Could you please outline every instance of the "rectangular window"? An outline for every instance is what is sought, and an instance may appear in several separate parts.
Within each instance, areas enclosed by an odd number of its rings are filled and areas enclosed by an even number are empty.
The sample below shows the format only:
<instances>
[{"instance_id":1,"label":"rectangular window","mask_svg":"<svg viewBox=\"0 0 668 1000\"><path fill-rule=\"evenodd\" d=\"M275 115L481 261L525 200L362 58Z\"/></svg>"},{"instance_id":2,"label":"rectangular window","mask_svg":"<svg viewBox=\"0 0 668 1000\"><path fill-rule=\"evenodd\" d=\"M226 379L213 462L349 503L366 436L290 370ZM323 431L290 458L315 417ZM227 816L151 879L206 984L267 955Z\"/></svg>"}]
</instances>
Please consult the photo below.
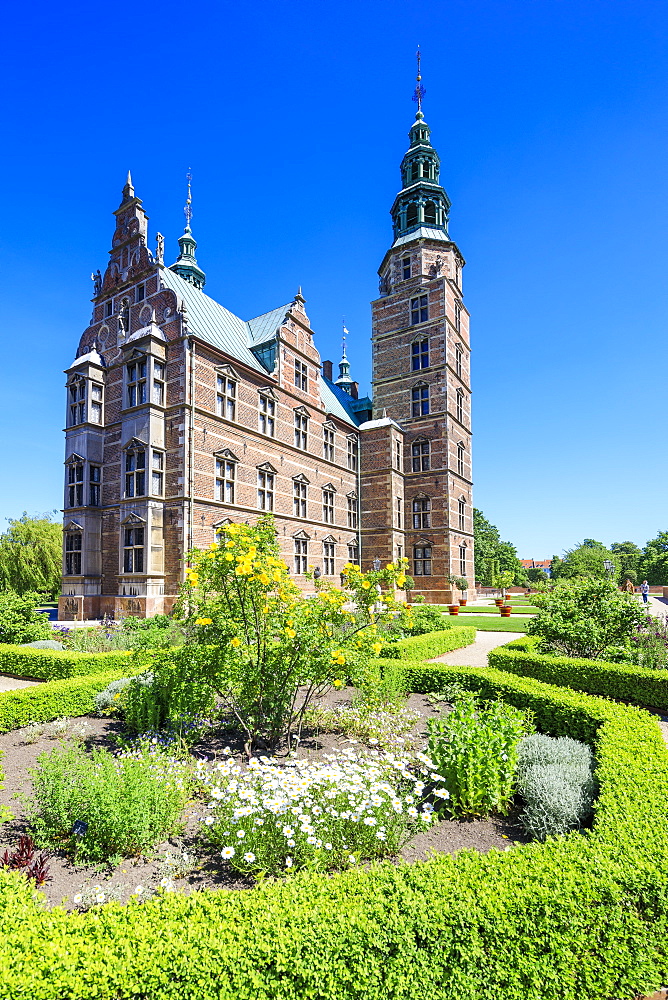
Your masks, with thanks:
<instances>
[{"instance_id":1,"label":"rectangular window","mask_svg":"<svg viewBox=\"0 0 668 1000\"><path fill-rule=\"evenodd\" d=\"M412 455L412 472L430 471L430 441L422 441L420 442L414 442L411 447Z\"/></svg>"},{"instance_id":2,"label":"rectangular window","mask_svg":"<svg viewBox=\"0 0 668 1000\"><path fill-rule=\"evenodd\" d=\"M348 469L351 471L357 471L358 467L358 440L356 436L350 436L347 440L347 459Z\"/></svg>"},{"instance_id":3,"label":"rectangular window","mask_svg":"<svg viewBox=\"0 0 668 1000\"><path fill-rule=\"evenodd\" d=\"M215 500L233 505L235 501L235 491L236 463L228 460L216 458L215 481Z\"/></svg>"},{"instance_id":4,"label":"rectangular window","mask_svg":"<svg viewBox=\"0 0 668 1000\"><path fill-rule=\"evenodd\" d=\"M334 430L323 426L323 455L324 459L333 462L335 453L334 449L335 445Z\"/></svg>"},{"instance_id":5,"label":"rectangular window","mask_svg":"<svg viewBox=\"0 0 668 1000\"><path fill-rule=\"evenodd\" d=\"M232 379L223 375L217 375L217 396L216 411L218 416L231 420L235 420L236 410L237 382Z\"/></svg>"},{"instance_id":6,"label":"rectangular window","mask_svg":"<svg viewBox=\"0 0 668 1000\"><path fill-rule=\"evenodd\" d=\"M411 411L413 417L428 415L430 411L429 390L429 386L419 386L412 389L412 406Z\"/></svg>"},{"instance_id":7,"label":"rectangular window","mask_svg":"<svg viewBox=\"0 0 668 1000\"><path fill-rule=\"evenodd\" d=\"M113 300L107 300L105 308L105 314L107 318L113 315Z\"/></svg>"},{"instance_id":8,"label":"rectangular window","mask_svg":"<svg viewBox=\"0 0 668 1000\"><path fill-rule=\"evenodd\" d=\"M422 166L422 174L423 178L429 178L430 174L430 165L428 161L423 161Z\"/></svg>"},{"instance_id":9,"label":"rectangular window","mask_svg":"<svg viewBox=\"0 0 668 1000\"><path fill-rule=\"evenodd\" d=\"M415 499L412 503L413 521L413 530L423 530L431 527L431 499L424 497Z\"/></svg>"},{"instance_id":10,"label":"rectangular window","mask_svg":"<svg viewBox=\"0 0 668 1000\"><path fill-rule=\"evenodd\" d=\"M402 529L402 502L401 498L397 497L395 501L396 519L396 524L397 528Z\"/></svg>"},{"instance_id":11,"label":"rectangular window","mask_svg":"<svg viewBox=\"0 0 668 1000\"><path fill-rule=\"evenodd\" d=\"M144 450L138 450L134 451L127 451L125 459L125 494L126 498L136 497L145 495L145 481L146 455Z\"/></svg>"},{"instance_id":12,"label":"rectangular window","mask_svg":"<svg viewBox=\"0 0 668 1000\"><path fill-rule=\"evenodd\" d=\"M307 365L299 360L295 360L295 365L294 382L296 387L304 391L307 391L308 385L308 372Z\"/></svg>"},{"instance_id":13,"label":"rectangular window","mask_svg":"<svg viewBox=\"0 0 668 1000\"><path fill-rule=\"evenodd\" d=\"M396 470L402 471L402 445L400 440L395 439L395 450L394 454L395 466Z\"/></svg>"},{"instance_id":14,"label":"rectangular window","mask_svg":"<svg viewBox=\"0 0 668 1000\"><path fill-rule=\"evenodd\" d=\"M75 425L86 421L86 384L84 380L79 379L69 386L69 425Z\"/></svg>"},{"instance_id":15,"label":"rectangular window","mask_svg":"<svg viewBox=\"0 0 668 1000\"><path fill-rule=\"evenodd\" d=\"M101 384L92 382L91 385L91 408L90 419L92 423L101 424L102 422L102 410L103 388Z\"/></svg>"},{"instance_id":16,"label":"rectangular window","mask_svg":"<svg viewBox=\"0 0 668 1000\"><path fill-rule=\"evenodd\" d=\"M461 347L459 345L455 345L455 367L456 373L459 378L462 378L462 363L463 355Z\"/></svg>"},{"instance_id":17,"label":"rectangular window","mask_svg":"<svg viewBox=\"0 0 668 1000\"><path fill-rule=\"evenodd\" d=\"M127 375L128 407L145 404L147 400L147 384L146 380L147 370L147 362L145 361L133 362L127 366Z\"/></svg>"},{"instance_id":18,"label":"rectangular window","mask_svg":"<svg viewBox=\"0 0 668 1000\"><path fill-rule=\"evenodd\" d=\"M162 496L163 492L163 479L164 453L154 450L152 453L152 487L151 491L153 496Z\"/></svg>"},{"instance_id":19,"label":"rectangular window","mask_svg":"<svg viewBox=\"0 0 668 1000\"><path fill-rule=\"evenodd\" d=\"M397 545L397 561L400 561L403 557L403 545Z\"/></svg>"},{"instance_id":20,"label":"rectangular window","mask_svg":"<svg viewBox=\"0 0 668 1000\"><path fill-rule=\"evenodd\" d=\"M349 496L347 499L347 526L350 528L357 529L358 523L358 501L356 496Z\"/></svg>"},{"instance_id":21,"label":"rectangular window","mask_svg":"<svg viewBox=\"0 0 668 1000\"><path fill-rule=\"evenodd\" d=\"M67 533L65 541L65 575L81 575L81 561L82 535L79 533Z\"/></svg>"},{"instance_id":22,"label":"rectangular window","mask_svg":"<svg viewBox=\"0 0 668 1000\"><path fill-rule=\"evenodd\" d=\"M432 546L424 545L426 546L414 546L414 576L432 576Z\"/></svg>"},{"instance_id":23,"label":"rectangular window","mask_svg":"<svg viewBox=\"0 0 668 1000\"><path fill-rule=\"evenodd\" d=\"M269 472L258 470L258 509L265 511L274 511L274 474Z\"/></svg>"},{"instance_id":24,"label":"rectangular window","mask_svg":"<svg viewBox=\"0 0 668 1000\"><path fill-rule=\"evenodd\" d=\"M300 481L293 481L293 510L296 517L306 518L307 514L307 484Z\"/></svg>"},{"instance_id":25,"label":"rectangular window","mask_svg":"<svg viewBox=\"0 0 668 1000\"><path fill-rule=\"evenodd\" d=\"M101 501L101 466L91 465L89 471L89 506L99 506Z\"/></svg>"},{"instance_id":26,"label":"rectangular window","mask_svg":"<svg viewBox=\"0 0 668 1000\"><path fill-rule=\"evenodd\" d=\"M465 529L465 502L462 500L458 500L458 516L459 530L462 531Z\"/></svg>"},{"instance_id":27,"label":"rectangular window","mask_svg":"<svg viewBox=\"0 0 668 1000\"><path fill-rule=\"evenodd\" d=\"M258 426L261 433L267 436L275 437L275 418L276 404L274 399L268 396L259 395L259 421Z\"/></svg>"},{"instance_id":28,"label":"rectangular window","mask_svg":"<svg viewBox=\"0 0 668 1000\"><path fill-rule=\"evenodd\" d=\"M143 573L144 569L144 527L134 527L132 528L126 528L124 532L124 546L123 569L124 573Z\"/></svg>"},{"instance_id":29,"label":"rectangular window","mask_svg":"<svg viewBox=\"0 0 668 1000\"><path fill-rule=\"evenodd\" d=\"M295 574L302 574L307 572L308 548L308 541L305 539L294 539Z\"/></svg>"},{"instance_id":30,"label":"rectangular window","mask_svg":"<svg viewBox=\"0 0 668 1000\"><path fill-rule=\"evenodd\" d=\"M462 445L457 445L457 472L459 476L464 476L464 454L465 450Z\"/></svg>"},{"instance_id":31,"label":"rectangular window","mask_svg":"<svg viewBox=\"0 0 668 1000\"><path fill-rule=\"evenodd\" d=\"M164 379L165 377L165 364L154 361L153 368L153 378L152 401L153 403L161 406L164 405L165 391Z\"/></svg>"},{"instance_id":32,"label":"rectangular window","mask_svg":"<svg viewBox=\"0 0 668 1000\"><path fill-rule=\"evenodd\" d=\"M84 478L84 468L83 464L73 464L68 466L68 507L78 507L83 506Z\"/></svg>"},{"instance_id":33,"label":"rectangular window","mask_svg":"<svg viewBox=\"0 0 668 1000\"><path fill-rule=\"evenodd\" d=\"M428 302L427 295L421 295L410 300L411 320L411 325L415 325L419 323L427 321L428 317Z\"/></svg>"},{"instance_id":34,"label":"rectangular window","mask_svg":"<svg viewBox=\"0 0 668 1000\"><path fill-rule=\"evenodd\" d=\"M308 435L308 418L305 414L295 413L294 418L294 429L295 447L303 451L307 451Z\"/></svg>"},{"instance_id":35,"label":"rectangular window","mask_svg":"<svg viewBox=\"0 0 668 1000\"><path fill-rule=\"evenodd\" d=\"M142 283L136 287L136 297L135 301L138 302L142 301L145 297L145 287Z\"/></svg>"},{"instance_id":36,"label":"rectangular window","mask_svg":"<svg viewBox=\"0 0 668 1000\"><path fill-rule=\"evenodd\" d=\"M333 576L335 571L335 542L323 542L323 572L325 576Z\"/></svg>"},{"instance_id":37,"label":"rectangular window","mask_svg":"<svg viewBox=\"0 0 668 1000\"><path fill-rule=\"evenodd\" d=\"M351 564L355 565L359 565L359 549L357 541L348 543L348 560Z\"/></svg>"},{"instance_id":38,"label":"rectangular window","mask_svg":"<svg viewBox=\"0 0 668 1000\"><path fill-rule=\"evenodd\" d=\"M412 344L412 370L415 371L429 367L429 339L423 339Z\"/></svg>"},{"instance_id":39,"label":"rectangular window","mask_svg":"<svg viewBox=\"0 0 668 1000\"><path fill-rule=\"evenodd\" d=\"M404 257L402 262L403 274L403 279L406 280L411 277L411 257Z\"/></svg>"},{"instance_id":40,"label":"rectangular window","mask_svg":"<svg viewBox=\"0 0 668 1000\"><path fill-rule=\"evenodd\" d=\"M466 563L466 553L467 551L466 546L459 546L459 570L460 576L465 577L467 572Z\"/></svg>"},{"instance_id":41,"label":"rectangular window","mask_svg":"<svg viewBox=\"0 0 668 1000\"><path fill-rule=\"evenodd\" d=\"M463 405L464 399L463 393L459 390L457 390L456 397L456 417L459 422L462 423L464 422L464 409Z\"/></svg>"},{"instance_id":42,"label":"rectangular window","mask_svg":"<svg viewBox=\"0 0 668 1000\"><path fill-rule=\"evenodd\" d=\"M334 523L334 492L329 490L323 490L323 520L328 523Z\"/></svg>"},{"instance_id":43,"label":"rectangular window","mask_svg":"<svg viewBox=\"0 0 668 1000\"><path fill-rule=\"evenodd\" d=\"M457 299L455 302L455 327L458 332L461 331L461 304Z\"/></svg>"}]
</instances>

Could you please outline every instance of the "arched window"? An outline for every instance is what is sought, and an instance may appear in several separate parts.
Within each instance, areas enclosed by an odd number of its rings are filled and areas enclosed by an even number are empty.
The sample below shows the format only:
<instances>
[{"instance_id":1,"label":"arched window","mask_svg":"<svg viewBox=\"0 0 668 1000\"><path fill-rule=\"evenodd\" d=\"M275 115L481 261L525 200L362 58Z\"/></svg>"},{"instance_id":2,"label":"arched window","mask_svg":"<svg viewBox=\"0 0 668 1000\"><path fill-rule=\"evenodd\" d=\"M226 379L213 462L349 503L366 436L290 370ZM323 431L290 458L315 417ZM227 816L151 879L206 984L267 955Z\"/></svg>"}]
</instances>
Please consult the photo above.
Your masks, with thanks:
<instances>
[{"instance_id":1,"label":"arched window","mask_svg":"<svg viewBox=\"0 0 668 1000\"><path fill-rule=\"evenodd\" d=\"M406 222L407 226L417 225L418 219L418 207L416 203L412 203L408 205L406 213Z\"/></svg>"},{"instance_id":2,"label":"arched window","mask_svg":"<svg viewBox=\"0 0 668 1000\"><path fill-rule=\"evenodd\" d=\"M436 224L436 207L434 201L429 201L425 203L424 216L424 220L426 224Z\"/></svg>"},{"instance_id":3,"label":"arched window","mask_svg":"<svg viewBox=\"0 0 668 1000\"><path fill-rule=\"evenodd\" d=\"M423 495L415 498L412 502L413 530L422 530L431 527L431 499Z\"/></svg>"},{"instance_id":4,"label":"arched window","mask_svg":"<svg viewBox=\"0 0 668 1000\"><path fill-rule=\"evenodd\" d=\"M412 472L430 471L430 440L418 440L413 443L411 447L412 461Z\"/></svg>"}]
</instances>

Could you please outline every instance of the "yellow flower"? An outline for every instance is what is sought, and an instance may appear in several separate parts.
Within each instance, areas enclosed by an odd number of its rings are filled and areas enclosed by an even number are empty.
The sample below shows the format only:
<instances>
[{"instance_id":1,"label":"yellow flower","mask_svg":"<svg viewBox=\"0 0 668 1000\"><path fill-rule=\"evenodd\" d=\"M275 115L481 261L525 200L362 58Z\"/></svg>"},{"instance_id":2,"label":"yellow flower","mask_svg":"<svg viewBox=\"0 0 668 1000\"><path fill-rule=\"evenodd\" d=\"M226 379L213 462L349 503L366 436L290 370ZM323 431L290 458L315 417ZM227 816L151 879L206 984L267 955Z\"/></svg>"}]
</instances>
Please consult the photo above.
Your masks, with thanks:
<instances>
[{"instance_id":1,"label":"yellow flower","mask_svg":"<svg viewBox=\"0 0 668 1000\"><path fill-rule=\"evenodd\" d=\"M228 539L225 543L225 547L227 548L234 547L235 543L232 539Z\"/></svg>"},{"instance_id":2,"label":"yellow flower","mask_svg":"<svg viewBox=\"0 0 668 1000\"><path fill-rule=\"evenodd\" d=\"M271 582L270 577L264 572L260 574L258 578L261 583L266 586L267 585Z\"/></svg>"},{"instance_id":3,"label":"yellow flower","mask_svg":"<svg viewBox=\"0 0 668 1000\"><path fill-rule=\"evenodd\" d=\"M201 618L196 619L195 624L198 625L208 625L213 624L212 618L203 617L199 617Z\"/></svg>"},{"instance_id":4,"label":"yellow flower","mask_svg":"<svg viewBox=\"0 0 668 1000\"><path fill-rule=\"evenodd\" d=\"M266 613L265 614L269 612L269 607L268 605L264 605L262 609L262 613Z\"/></svg>"},{"instance_id":5,"label":"yellow flower","mask_svg":"<svg viewBox=\"0 0 668 1000\"><path fill-rule=\"evenodd\" d=\"M392 563L390 563L386 565L385 569L388 570L393 570L394 568L394 567Z\"/></svg>"},{"instance_id":6,"label":"yellow flower","mask_svg":"<svg viewBox=\"0 0 668 1000\"><path fill-rule=\"evenodd\" d=\"M286 628L284 631L289 638L293 638L296 637L296 631L292 628Z\"/></svg>"},{"instance_id":7,"label":"yellow flower","mask_svg":"<svg viewBox=\"0 0 668 1000\"><path fill-rule=\"evenodd\" d=\"M233 637L230 641L230 645L235 648L240 646L241 643L239 638L237 637Z\"/></svg>"},{"instance_id":8,"label":"yellow flower","mask_svg":"<svg viewBox=\"0 0 668 1000\"><path fill-rule=\"evenodd\" d=\"M370 583L370 582L366 580L362 582L362 588L366 590L370 589L371 584Z\"/></svg>"},{"instance_id":9,"label":"yellow flower","mask_svg":"<svg viewBox=\"0 0 668 1000\"><path fill-rule=\"evenodd\" d=\"M403 575L399 575L396 579L397 586L402 589L406 581L406 577Z\"/></svg>"},{"instance_id":10,"label":"yellow flower","mask_svg":"<svg viewBox=\"0 0 668 1000\"><path fill-rule=\"evenodd\" d=\"M198 574L194 572L190 574L189 582L194 586L198 586L198 581L199 579Z\"/></svg>"},{"instance_id":11,"label":"yellow flower","mask_svg":"<svg viewBox=\"0 0 668 1000\"><path fill-rule=\"evenodd\" d=\"M333 682L333 687L337 689L339 689L344 686L343 685L343 681L340 679L335 679Z\"/></svg>"},{"instance_id":12,"label":"yellow flower","mask_svg":"<svg viewBox=\"0 0 668 1000\"><path fill-rule=\"evenodd\" d=\"M214 551L218 549L219 547L218 543L216 542L212 542L209 547L210 549Z\"/></svg>"},{"instance_id":13,"label":"yellow flower","mask_svg":"<svg viewBox=\"0 0 668 1000\"><path fill-rule=\"evenodd\" d=\"M233 554L228 552L224 554L224 560L230 562L234 560L234 558Z\"/></svg>"},{"instance_id":14,"label":"yellow flower","mask_svg":"<svg viewBox=\"0 0 668 1000\"><path fill-rule=\"evenodd\" d=\"M374 642L371 647L375 654L379 655L382 649L382 643L380 642Z\"/></svg>"}]
</instances>

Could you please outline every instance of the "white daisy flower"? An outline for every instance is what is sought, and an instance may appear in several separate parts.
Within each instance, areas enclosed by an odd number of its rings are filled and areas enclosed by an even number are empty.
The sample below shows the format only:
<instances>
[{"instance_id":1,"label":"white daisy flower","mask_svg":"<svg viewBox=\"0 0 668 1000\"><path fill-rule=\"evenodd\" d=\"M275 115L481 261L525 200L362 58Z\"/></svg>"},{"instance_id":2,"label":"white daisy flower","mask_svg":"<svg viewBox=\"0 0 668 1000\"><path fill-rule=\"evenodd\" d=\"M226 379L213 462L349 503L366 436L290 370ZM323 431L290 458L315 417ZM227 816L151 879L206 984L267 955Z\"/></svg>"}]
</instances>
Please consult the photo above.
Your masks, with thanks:
<instances>
[{"instance_id":1,"label":"white daisy flower","mask_svg":"<svg viewBox=\"0 0 668 1000\"><path fill-rule=\"evenodd\" d=\"M236 835L238 839L243 839L245 836L245 831L241 829L237 831Z\"/></svg>"},{"instance_id":2,"label":"white daisy flower","mask_svg":"<svg viewBox=\"0 0 668 1000\"><path fill-rule=\"evenodd\" d=\"M371 816L366 816L363 821L365 826L366 825L368 826L372 826L376 825L376 821L375 817Z\"/></svg>"},{"instance_id":3,"label":"white daisy flower","mask_svg":"<svg viewBox=\"0 0 668 1000\"><path fill-rule=\"evenodd\" d=\"M289 868L292 867L293 863L292 858L288 856L285 861L285 867Z\"/></svg>"},{"instance_id":4,"label":"white daisy flower","mask_svg":"<svg viewBox=\"0 0 668 1000\"><path fill-rule=\"evenodd\" d=\"M104 892L100 892L96 894L95 899L96 903L101 903L105 901L106 896Z\"/></svg>"},{"instance_id":5,"label":"white daisy flower","mask_svg":"<svg viewBox=\"0 0 668 1000\"><path fill-rule=\"evenodd\" d=\"M247 852L244 856L244 860L248 863L250 863L254 862L256 857L254 853L251 852Z\"/></svg>"},{"instance_id":6,"label":"white daisy flower","mask_svg":"<svg viewBox=\"0 0 668 1000\"><path fill-rule=\"evenodd\" d=\"M83 898L83 896L80 892L73 897L73 901L75 905L77 905L81 903Z\"/></svg>"},{"instance_id":7,"label":"white daisy flower","mask_svg":"<svg viewBox=\"0 0 668 1000\"><path fill-rule=\"evenodd\" d=\"M228 859L234 856L236 852L234 848L229 846L222 849L221 854L222 859Z\"/></svg>"}]
</instances>

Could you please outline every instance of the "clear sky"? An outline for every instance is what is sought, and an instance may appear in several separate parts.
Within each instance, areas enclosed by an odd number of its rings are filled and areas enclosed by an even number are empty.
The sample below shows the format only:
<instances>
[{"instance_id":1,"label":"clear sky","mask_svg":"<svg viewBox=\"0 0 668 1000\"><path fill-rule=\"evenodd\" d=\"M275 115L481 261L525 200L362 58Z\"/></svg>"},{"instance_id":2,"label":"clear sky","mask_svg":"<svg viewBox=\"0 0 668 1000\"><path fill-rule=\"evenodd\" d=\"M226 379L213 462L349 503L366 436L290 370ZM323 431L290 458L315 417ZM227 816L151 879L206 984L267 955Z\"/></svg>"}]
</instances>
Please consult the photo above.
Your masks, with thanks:
<instances>
[{"instance_id":1,"label":"clear sky","mask_svg":"<svg viewBox=\"0 0 668 1000\"><path fill-rule=\"evenodd\" d=\"M367 390L370 370L370 301L377 293L376 270L391 239L389 208L399 184L399 165L416 108L412 101L415 45L422 45L426 114L452 205L450 232L468 262L464 274L465 301L472 314L475 503L524 557L548 558L586 537L642 543L668 525L667 315L668 4L646 0L409 3L405 0L219 2L103 4L11 4L3 15L3 97L0 110L4 188L0 232L0 425L2 460L0 519L62 506L64 375L90 317L91 271L104 268L127 168L156 230L167 236L166 256L173 260L182 228L186 170L193 170L193 229L209 293L245 319L288 301L301 283L322 356L338 361L342 316L351 332L349 351L354 375Z\"/></svg>"}]
</instances>

